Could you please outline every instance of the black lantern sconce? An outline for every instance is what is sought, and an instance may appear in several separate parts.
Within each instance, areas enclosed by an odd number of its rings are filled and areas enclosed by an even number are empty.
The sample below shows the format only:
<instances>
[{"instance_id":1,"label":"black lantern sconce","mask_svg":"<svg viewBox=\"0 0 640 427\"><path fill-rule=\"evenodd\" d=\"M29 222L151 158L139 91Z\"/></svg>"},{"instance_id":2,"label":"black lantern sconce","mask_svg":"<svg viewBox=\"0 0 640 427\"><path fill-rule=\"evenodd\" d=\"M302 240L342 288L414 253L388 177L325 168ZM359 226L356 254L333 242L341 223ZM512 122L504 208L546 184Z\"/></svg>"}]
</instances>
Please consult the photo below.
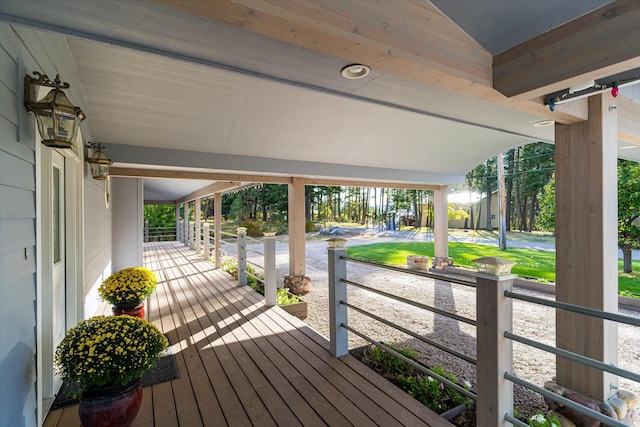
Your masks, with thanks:
<instances>
[{"instance_id":1,"label":"black lantern sconce","mask_svg":"<svg viewBox=\"0 0 640 427\"><path fill-rule=\"evenodd\" d=\"M34 71L33 74L37 77L25 76L25 105L28 111L35 113L39 132L45 146L57 148L72 148L75 140L80 122L85 119L85 115L80 108L71 104L62 89L68 89L70 84L61 81L58 74L53 82L45 75ZM38 86L52 87L53 89L42 99L37 99Z\"/></svg>"},{"instance_id":2,"label":"black lantern sconce","mask_svg":"<svg viewBox=\"0 0 640 427\"><path fill-rule=\"evenodd\" d=\"M109 168L113 162L108 158L105 155L103 151L105 148L102 144L89 142L86 146L88 150L86 161L89 163L91 170L92 177L97 180L105 180L109 175ZM89 155L89 150L93 150L93 154Z\"/></svg>"}]
</instances>

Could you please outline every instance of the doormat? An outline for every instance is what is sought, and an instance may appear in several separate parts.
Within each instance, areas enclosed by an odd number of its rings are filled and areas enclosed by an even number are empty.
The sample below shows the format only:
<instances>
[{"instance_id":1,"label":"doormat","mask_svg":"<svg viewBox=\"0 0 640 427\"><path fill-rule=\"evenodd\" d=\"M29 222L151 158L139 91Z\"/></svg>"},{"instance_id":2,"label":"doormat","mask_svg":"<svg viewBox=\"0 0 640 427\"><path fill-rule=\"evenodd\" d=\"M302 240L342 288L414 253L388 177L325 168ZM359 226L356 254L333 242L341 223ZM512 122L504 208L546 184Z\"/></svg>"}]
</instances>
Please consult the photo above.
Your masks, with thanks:
<instances>
[{"instance_id":1,"label":"doormat","mask_svg":"<svg viewBox=\"0 0 640 427\"><path fill-rule=\"evenodd\" d=\"M167 354L159 359L152 369L146 371L143 375L143 387L145 387L180 378L180 374L175 354ZM80 388L78 383L71 380L65 379L51 407L51 411L78 404L78 400L72 396L79 393Z\"/></svg>"}]
</instances>

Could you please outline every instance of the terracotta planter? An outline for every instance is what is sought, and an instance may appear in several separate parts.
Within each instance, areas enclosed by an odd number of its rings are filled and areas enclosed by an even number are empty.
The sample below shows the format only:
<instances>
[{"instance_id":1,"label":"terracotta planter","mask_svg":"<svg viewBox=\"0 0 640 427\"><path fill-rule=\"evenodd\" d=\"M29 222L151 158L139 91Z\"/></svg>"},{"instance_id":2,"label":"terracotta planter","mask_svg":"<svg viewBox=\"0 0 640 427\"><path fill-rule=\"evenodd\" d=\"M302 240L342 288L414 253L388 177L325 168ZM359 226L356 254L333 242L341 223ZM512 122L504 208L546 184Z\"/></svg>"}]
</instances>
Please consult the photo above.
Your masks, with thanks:
<instances>
[{"instance_id":1,"label":"terracotta planter","mask_svg":"<svg viewBox=\"0 0 640 427\"><path fill-rule=\"evenodd\" d=\"M138 317L144 319L145 313L144 306L144 302L133 302L135 303L114 304L112 307L112 313L114 316L123 315L129 315L134 317Z\"/></svg>"},{"instance_id":2,"label":"terracotta planter","mask_svg":"<svg viewBox=\"0 0 640 427\"><path fill-rule=\"evenodd\" d=\"M83 427L109 427L116 426L127 427L131 425L135 419L139 410L141 404L143 392L142 383L142 378L140 377L135 379L125 386L120 385L91 388L84 391L81 395L79 401L79 415Z\"/></svg>"}]
</instances>

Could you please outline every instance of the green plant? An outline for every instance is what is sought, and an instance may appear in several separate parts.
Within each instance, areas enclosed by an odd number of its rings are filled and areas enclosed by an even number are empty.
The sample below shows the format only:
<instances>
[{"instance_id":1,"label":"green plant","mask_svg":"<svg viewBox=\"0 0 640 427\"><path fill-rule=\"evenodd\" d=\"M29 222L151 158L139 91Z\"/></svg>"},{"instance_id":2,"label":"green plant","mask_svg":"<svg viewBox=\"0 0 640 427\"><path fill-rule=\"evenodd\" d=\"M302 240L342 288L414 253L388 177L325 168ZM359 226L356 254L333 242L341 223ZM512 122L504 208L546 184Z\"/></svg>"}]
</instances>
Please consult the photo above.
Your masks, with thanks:
<instances>
[{"instance_id":1,"label":"green plant","mask_svg":"<svg viewBox=\"0 0 640 427\"><path fill-rule=\"evenodd\" d=\"M446 387L443 383L430 375L426 375L421 371L379 346L371 345L363 353L363 360L373 369L387 377L395 378L396 383L408 394L418 400L426 406L435 411L440 413L464 403L469 403L468 399L454 389ZM417 361L418 351L405 347L400 349L389 345L393 350L411 360ZM454 383L457 381L455 375L445 372L441 366L437 365L430 369L433 373ZM467 390L471 388L471 384L465 381L464 386Z\"/></svg>"},{"instance_id":2,"label":"green plant","mask_svg":"<svg viewBox=\"0 0 640 427\"><path fill-rule=\"evenodd\" d=\"M291 294L285 289L277 288L276 291L276 303L278 306L294 304L302 301L300 298ZM230 257L223 257L221 268L228 273L235 279L238 279L238 268L237 259ZM247 276L247 285L254 289L262 295L264 295L264 285L254 277L250 276ZM263 281L264 277L260 274L257 274L252 266L247 265L245 270Z\"/></svg>"},{"instance_id":3,"label":"green plant","mask_svg":"<svg viewBox=\"0 0 640 427\"><path fill-rule=\"evenodd\" d=\"M548 415L538 412L537 414L532 416L529 420L529 426L534 427L560 427L561 425L560 421L556 417Z\"/></svg>"},{"instance_id":4,"label":"green plant","mask_svg":"<svg viewBox=\"0 0 640 427\"><path fill-rule=\"evenodd\" d=\"M251 237L260 237L264 236L260 222L256 221L253 221L245 220L241 222L240 227L245 227L247 230L247 235Z\"/></svg>"},{"instance_id":5,"label":"green plant","mask_svg":"<svg viewBox=\"0 0 640 427\"><path fill-rule=\"evenodd\" d=\"M143 267L132 267L123 269L111 275L99 286L98 293L102 299L112 304L119 304L134 303L142 301L153 293L157 285L157 276L150 270Z\"/></svg>"},{"instance_id":6,"label":"green plant","mask_svg":"<svg viewBox=\"0 0 640 427\"><path fill-rule=\"evenodd\" d=\"M78 323L75 327L71 328L56 349L54 361L54 373L78 382L82 388L110 385L125 385L152 367L158 358L160 352L168 346L167 340L157 327L143 319L124 315L122 316L96 316Z\"/></svg>"},{"instance_id":7,"label":"green plant","mask_svg":"<svg viewBox=\"0 0 640 427\"><path fill-rule=\"evenodd\" d=\"M382 371L394 374L406 374L413 371L413 367L391 353L386 351L381 347L372 344L365 352L365 357L368 357L375 367ZM397 352L410 359L415 360L418 355L417 351L404 347L401 349L395 349Z\"/></svg>"},{"instance_id":8,"label":"green plant","mask_svg":"<svg viewBox=\"0 0 640 427\"><path fill-rule=\"evenodd\" d=\"M276 300L276 304L279 306L288 305L297 303L302 302L300 298L290 293L285 289L277 288Z\"/></svg>"}]
</instances>

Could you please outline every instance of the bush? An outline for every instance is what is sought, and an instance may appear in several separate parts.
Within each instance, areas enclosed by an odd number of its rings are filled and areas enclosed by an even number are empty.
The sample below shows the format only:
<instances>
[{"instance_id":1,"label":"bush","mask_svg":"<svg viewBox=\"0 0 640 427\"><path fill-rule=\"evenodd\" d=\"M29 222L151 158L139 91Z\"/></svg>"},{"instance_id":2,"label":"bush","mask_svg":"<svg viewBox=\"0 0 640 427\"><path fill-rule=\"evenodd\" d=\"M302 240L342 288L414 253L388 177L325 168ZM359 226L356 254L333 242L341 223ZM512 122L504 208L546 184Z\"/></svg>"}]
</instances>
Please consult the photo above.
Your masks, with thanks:
<instances>
[{"instance_id":1,"label":"bush","mask_svg":"<svg viewBox=\"0 0 640 427\"><path fill-rule=\"evenodd\" d=\"M263 237L264 235L261 229L261 224L257 221L252 221L246 220L241 222L240 227L245 227L247 230L247 235L251 237Z\"/></svg>"},{"instance_id":2,"label":"bush","mask_svg":"<svg viewBox=\"0 0 640 427\"><path fill-rule=\"evenodd\" d=\"M310 232L319 231L320 227L319 227L311 221L306 221L305 224L305 232Z\"/></svg>"}]
</instances>

